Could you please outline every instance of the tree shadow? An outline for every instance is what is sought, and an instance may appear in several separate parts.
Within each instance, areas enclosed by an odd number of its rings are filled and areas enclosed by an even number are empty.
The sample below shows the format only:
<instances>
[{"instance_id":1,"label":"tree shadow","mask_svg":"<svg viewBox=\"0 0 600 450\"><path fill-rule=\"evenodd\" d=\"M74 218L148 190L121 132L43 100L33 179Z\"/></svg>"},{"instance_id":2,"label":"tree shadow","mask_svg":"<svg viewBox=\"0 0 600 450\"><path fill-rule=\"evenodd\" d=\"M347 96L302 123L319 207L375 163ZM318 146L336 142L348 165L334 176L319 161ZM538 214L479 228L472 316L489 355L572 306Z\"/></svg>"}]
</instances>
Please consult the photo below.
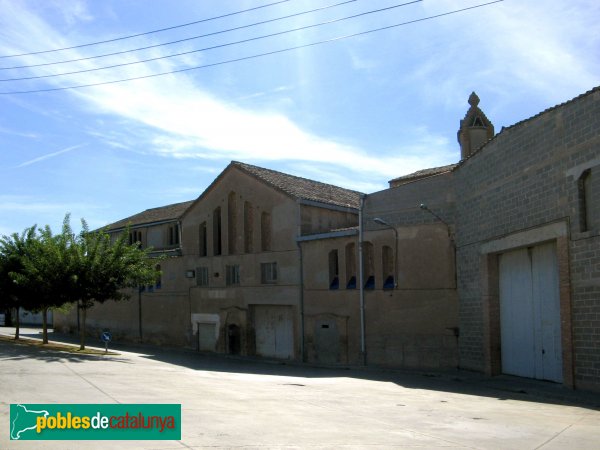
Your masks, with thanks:
<instances>
[{"instance_id":1,"label":"tree shadow","mask_svg":"<svg viewBox=\"0 0 600 450\"><path fill-rule=\"evenodd\" d=\"M204 353L179 348L163 347L145 344L131 344L111 342L111 350L135 353L144 358L200 371L288 377L292 380L281 380L281 384L293 385L303 387L302 379L327 378L350 378L393 383L406 389L425 390L494 398L500 401L509 400L516 400L579 407L596 410L600 410L600 393L573 390L556 383L504 375L489 377L479 373L460 370L448 371L434 371L402 370L368 367L327 367L297 363L289 361L271 360L255 357L234 356L211 353ZM15 359L38 358L47 361L61 361L80 362L109 360L123 363L134 364L128 356L121 357L98 355L83 355L47 350L30 350L17 346L7 355L5 345L0 347L0 362L4 359ZM77 343L77 336L53 333L51 339L58 342ZM35 333L29 333L22 336L40 337Z\"/></svg>"}]
</instances>

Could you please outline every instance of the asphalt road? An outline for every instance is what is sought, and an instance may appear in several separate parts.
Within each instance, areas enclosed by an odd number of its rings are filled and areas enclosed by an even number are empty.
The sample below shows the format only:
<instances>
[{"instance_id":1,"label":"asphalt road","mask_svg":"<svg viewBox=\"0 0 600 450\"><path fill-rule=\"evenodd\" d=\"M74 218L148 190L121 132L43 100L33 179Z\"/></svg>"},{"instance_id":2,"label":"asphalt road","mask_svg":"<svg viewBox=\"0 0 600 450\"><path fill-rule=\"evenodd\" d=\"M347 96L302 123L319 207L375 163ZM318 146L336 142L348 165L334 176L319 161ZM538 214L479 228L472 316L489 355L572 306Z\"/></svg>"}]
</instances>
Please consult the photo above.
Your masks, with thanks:
<instances>
[{"instance_id":1,"label":"asphalt road","mask_svg":"<svg viewBox=\"0 0 600 450\"><path fill-rule=\"evenodd\" d=\"M488 379L478 375L459 372L442 374L317 368L202 355L192 352L139 347L135 352L119 350L119 356L95 356L77 355L0 341L0 449L92 449L133 448L156 449L207 448L355 448L578 449L600 449L600 396L575 393L557 385L507 377ZM182 407L182 441L9 441L9 407L10 403L180 403Z\"/></svg>"}]
</instances>

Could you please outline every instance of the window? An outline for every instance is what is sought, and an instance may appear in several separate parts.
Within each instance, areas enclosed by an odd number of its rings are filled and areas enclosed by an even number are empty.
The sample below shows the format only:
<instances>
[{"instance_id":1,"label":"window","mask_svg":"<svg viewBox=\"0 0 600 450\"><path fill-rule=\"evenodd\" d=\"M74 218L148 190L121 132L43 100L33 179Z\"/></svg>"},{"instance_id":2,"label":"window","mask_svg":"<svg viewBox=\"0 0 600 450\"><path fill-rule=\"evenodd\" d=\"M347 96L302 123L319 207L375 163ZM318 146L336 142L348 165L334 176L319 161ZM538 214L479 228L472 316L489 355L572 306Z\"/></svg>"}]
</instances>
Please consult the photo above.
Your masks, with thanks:
<instances>
[{"instance_id":1,"label":"window","mask_svg":"<svg viewBox=\"0 0 600 450\"><path fill-rule=\"evenodd\" d=\"M244 204L244 253L252 253L254 249L253 246L253 238L254 226L253 228L254 214L253 207L251 203L246 201Z\"/></svg>"},{"instance_id":2,"label":"window","mask_svg":"<svg viewBox=\"0 0 600 450\"><path fill-rule=\"evenodd\" d=\"M209 285L208 272L208 267L197 267L196 270L196 282L197 286L201 286L206 287Z\"/></svg>"},{"instance_id":3,"label":"window","mask_svg":"<svg viewBox=\"0 0 600 450\"><path fill-rule=\"evenodd\" d=\"M161 266L156 264L155 269L157 272L156 284L155 285L156 289L160 289L162 286L162 275Z\"/></svg>"},{"instance_id":4,"label":"window","mask_svg":"<svg viewBox=\"0 0 600 450\"><path fill-rule=\"evenodd\" d=\"M393 251L391 247L387 246L382 246L382 263L383 289L394 289L395 285L394 274L394 266Z\"/></svg>"},{"instance_id":5,"label":"window","mask_svg":"<svg viewBox=\"0 0 600 450\"><path fill-rule=\"evenodd\" d=\"M168 245L178 245L179 243L179 227L176 223L175 225L169 226L168 235Z\"/></svg>"},{"instance_id":6,"label":"window","mask_svg":"<svg viewBox=\"0 0 600 450\"><path fill-rule=\"evenodd\" d=\"M271 251L271 215L264 211L261 215L261 251Z\"/></svg>"},{"instance_id":7,"label":"window","mask_svg":"<svg viewBox=\"0 0 600 450\"><path fill-rule=\"evenodd\" d=\"M373 247L372 243L368 242L363 242L363 266L365 281L364 289L375 289L375 284L373 256Z\"/></svg>"},{"instance_id":8,"label":"window","mask_svg":"<svg viewBox=\"0 0 600 450\"><path fill-rule=\"evenodd\" d=\"M346 281L347 279L346 289L356 289L357 283L356 272L356 247L355 243L348 243L345 248L346 274Z\"/></svg>"},{"instance_id":9,"label":"window","mask_svg":"<svg viewBox=\"0 0 600 450\"><path fill-rule=\"evenodd\" d=\"M338 250L334 249L329 252L329 289L334 290L339 289L339 275L338 254Z\"/></svg>"},{"instance_id":10,"label":"window","mask_svg":"<svg viewBox=\"0 0 600 450\"><path fill-rule=\"evenodd\" d=\"M226 285L229 286L239 285L240 283L240 270L239 265L227 265L226 268Z\"/></svg>"},{"instance_id":11,"label":"window","mask_svg":"<svg viewBox=\"0 0 600 450\"><path fill-rule=\"evenodd\" d=\"M578 181L580 229L581 232L592 230L600 227L600 166L585 170Z\"/></svg>"},{"instance_id":12,"label":"window","mask_svg":"<svg viewBox=\"0 0 600 450\"><path fill-rule=\"evenodd\" d=\"M213 255L217 256L222 254L222 241L221 218L221 208L217 207L213 213Z\"/></svg>"},{"instance_id":13,"label":"window","mask_svg":"<svg viewBox=\"0 0 600 450\"><path fill-rule=\"evenodd\" d=\"M237 253L237 201L235 192L229 192L228 201L228 254L232 255Z\"/></svg>"},{"instance_id":14,"label":"window","mask_svg":"<svg viewBox=\"0 0 600 450\"><path fill-rule=\"evenodd\" d=\"M277 279L277 262L272 262L270 263L261 263L261 283L266 284L271 284L276 283Z\"/></svg>"},{"instance_id":15,"label":"window","mask_svg":"<svg viewBox=\"0 0 600 450\"><path fill-rule=\"evenodd\" d=\"M202 257L206 257L208 253L207 252L207 226L206 222L202 222L199 226L199 256Z\"/></svg>"},{"instance_id":16,"label":"window","mask_svg":"<svg viewBox=\"0 0 600 450\"><path fill-rule=\"evenodd\" d=\"M134 230L129 233L129 244L132 245L137 243L140 248L141 248L142 244L142 232L139 230Z\"/></svg>"}]
</instances>

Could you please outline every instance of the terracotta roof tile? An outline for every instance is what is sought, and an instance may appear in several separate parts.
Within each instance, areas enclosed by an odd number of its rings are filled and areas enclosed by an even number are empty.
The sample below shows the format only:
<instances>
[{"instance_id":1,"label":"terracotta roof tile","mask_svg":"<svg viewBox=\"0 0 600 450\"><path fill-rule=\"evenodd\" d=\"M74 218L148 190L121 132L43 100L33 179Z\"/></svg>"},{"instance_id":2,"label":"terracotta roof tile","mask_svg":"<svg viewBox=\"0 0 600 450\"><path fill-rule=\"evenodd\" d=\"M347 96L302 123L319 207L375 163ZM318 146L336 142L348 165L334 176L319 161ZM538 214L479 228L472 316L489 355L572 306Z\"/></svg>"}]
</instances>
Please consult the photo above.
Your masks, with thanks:
<instances>
[{"instance_id":1,"label":"terracotta roof tile","mask_svg":"<svg viewBox=\"0 0 600 450\"><path fill-rule=\"evenodd\" d=\"M360 192L355 191L324 183L271 170L235 161L230 164L241 170L261 180L279 190L296 199L308 200L331 205L353 208L358 210L360 202Z\"/></svg>"},{"instance_id":2,"label":"terracotta roof tile","mask_svg":"<svg viewBox=\"0 0 600 450\"><path fill-rule=\"evenodd\" d=\"M128 224L134 226L178 219L194 201L188 201L150 209L149 209L113 223L107 226L107 229L112 230L126 227Z\"/></svg>"},{"instance_id":3,"label":"terracotta roof tile","mask_svg":"<svg viewBox=\"0 0 600 450\"><path fill-rule=\"evenodd\" d=\"M423 178L443 173L448 172L454 169L458 164L451 164L447 165L433 168L429 168L417 171L410 174L399 177L389 181L390 184L396 186Z\"/></svg>"}]
</instances>

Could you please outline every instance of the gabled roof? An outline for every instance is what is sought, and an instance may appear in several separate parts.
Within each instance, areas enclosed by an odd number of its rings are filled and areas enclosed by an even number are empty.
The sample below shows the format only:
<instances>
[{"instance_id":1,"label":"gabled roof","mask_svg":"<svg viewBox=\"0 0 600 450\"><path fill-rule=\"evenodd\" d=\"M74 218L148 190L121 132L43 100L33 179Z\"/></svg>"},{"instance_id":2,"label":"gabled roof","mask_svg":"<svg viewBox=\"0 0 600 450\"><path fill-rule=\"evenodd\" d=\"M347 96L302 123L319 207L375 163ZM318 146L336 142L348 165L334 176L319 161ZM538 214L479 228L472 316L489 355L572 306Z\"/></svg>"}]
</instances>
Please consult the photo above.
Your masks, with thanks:
<instances>
[{"instance_id":1,"label":"gabled roof","mask_svg":"<svg viewBox=\"0 0 600 450\"><path fill-rule=\"evenodd\" d=\"M305 200L312 201L329 205L358 209L360 205L360 192L355 191L324 183L296 176L235 161L232 161L229 167L234 167L254 177L289 196L297 200Z\"/></svg>"},{"instance_id":2,"label":"gabled roof","mask_svg":"<svg viewBox=\"0 0 600 450\"><path fill-rule=\"evenodd\" d=\"M114 230L123 228L128 225L136 227L135 226L160 222L173 221L181 217L186 210L192 205L193 201L188 201L150 209L149 209L113 223L105 227L109 230Z\"/></svg>"},{"instance_id":3,"label":"gabled roof","mask_svg":"<svg viewBox=\"0 0 600 450\"><path fill-rule=\"evenodd\" d=\"M448 165L420 170L407 175L402 176L389 181L390 186L393 187L420 179L452 171L458 164L450 164Z\"/></svg>"}]
</instances>

